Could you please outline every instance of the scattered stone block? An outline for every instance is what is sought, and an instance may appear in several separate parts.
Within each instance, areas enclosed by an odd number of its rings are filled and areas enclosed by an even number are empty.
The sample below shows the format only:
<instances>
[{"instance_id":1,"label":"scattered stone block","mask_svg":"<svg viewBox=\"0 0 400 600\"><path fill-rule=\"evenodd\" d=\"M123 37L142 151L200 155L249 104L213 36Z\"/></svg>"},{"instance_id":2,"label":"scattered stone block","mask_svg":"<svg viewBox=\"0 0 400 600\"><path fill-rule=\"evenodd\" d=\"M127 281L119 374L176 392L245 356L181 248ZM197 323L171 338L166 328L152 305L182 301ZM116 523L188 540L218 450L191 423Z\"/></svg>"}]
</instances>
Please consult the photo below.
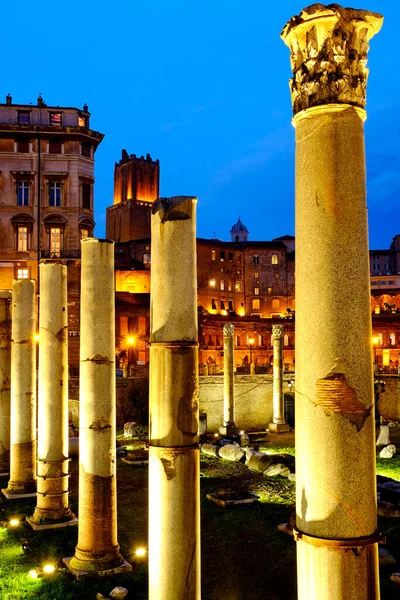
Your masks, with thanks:
<instances>
[{"instance_id":1,"label":"scattered stone block","mask_svg":"<svg viewBox=\"0 0 400 600\"><path fill-rule=\"evenodd\" d=\"M390 459L393 457L396 451L396 449L394 445L390 444L382 449L379 454L379 455L381 458Z\"/></svg>"},{"instance_id":2,"label":"scattered stone block","mask_svg":"<svg viewBox=\"0 0 400 600\"><path fill-rule=\"evenodd\" d=\"M202 452L207 455L211 456L218 457L218 447L214 445L206 443L205 443L201 445L201 452Z\"/></svg>"},{"instance_id":3,"label":"scattered stone block","mask_svg":"<svg viewBox=\"0 0 400 600\"><path fill-rule=\"evenodd\" d=\"M389 444L390 444L389 430L389 426L387 425L381 425L380 428L378 438L376 444L378 446L380 445L385 446Z\"/></svg>"},{"instance_id":4,"label":"scattered stone block","mask_svg":"<svg viewBox=\"0 0 400 600\"><path fill-rule=\"evenodd\" d=\"M135 422L128 422L124 424L124 437L129 438L133 437L137 435L137 423Z\"/></svg>"},{"instance_id":5,"label":"scattered stone block","mask_svg":"<svg viewBox=\"0 0 400 600\"><path fill-rule=\"evenodd\" d=\"M271 465L273 461L273 457L264 453L258 452L253 451L247 448L246 453L246 460L245 464L251 469L259 472L263 472Z\"/></svg>"},{"instance_id":6,"label":"scattered stone block","mask_svg":"<svg viewBox=\"0 0 400 600\"><path fill-rule=\"evenodd\" d=\"M110 595L110 599L113 600L124 600L128 593L127 589L123 587L116 587L111 591Z\"/></svg>"},{"instance_id":7,"label":"scattered stone block","mask_svg":"<svg viewBox=\"0 0 400 600\"><path fill-rule=\"evenodd\" d=\"M219 448L219 456L224 459L236 462L241 460L245 454L244 450L237 444L227 444Z\"/></svg>"},{"instance_id":8,"label":"scattered stone block","mask_svg":"<svg viewBox=\"0 0 400 600\"><path fill-rule=\"evenodd\" d=\"M241 447L248 447L250 442L250 440L249 436L245 433L241 434L239 434L239 442Z\"/></svg>"},{"instance_id":9,"label":"scattered stone block","mask_svg":"<svg viewBox=\"0 0 400 600\"><path fill-rule=\"evenodd\" d=\"M296 474L294 473L289 473L288 478L289 481L295 482L296 480Z\"/></svg>"},{"instance_id":10,"label":"scattered stone block","mask_svg":"<svg viewBox=\"0 0 400 600\"><path fill-rule=\"evenodd\" d=\"M400 573L393 573L390 578L390 580L396 583L400 584Z\"/></svg>"},{"instance_id":11,"label":"scattered stone block","mask_svg":"<svg viewBox=\"0 0 400 600\"><path fill-rule=\"evenodd\" d=\"M380 567L385 566L391 566L397 563L396 562L396 561L392 555L387 549L379 547L379 565Z\"/></svg>"},{"instance_id":12,"label":"scattered stone block","mask_svg":"<svg viewBox=\"0 0 400 600\"><path fill-rule=\"evenodd\" d=\"M397 423L393 421L389 421L388 423L388 427L391 428L395 428L397 427Z\"/></svg>"},{"instance_id":13,"label":"scattered stone block","mask_svg":"<svg viewBox=\"0 0 400 600\"><path fill-rule=\"evenodd\" d=\"M273 476L277 476L288 477L290 473L290 471L288 467L281 463L276 463L271 465L264 471L264 475L272 477Z\"/></svg>"}]
</instances>

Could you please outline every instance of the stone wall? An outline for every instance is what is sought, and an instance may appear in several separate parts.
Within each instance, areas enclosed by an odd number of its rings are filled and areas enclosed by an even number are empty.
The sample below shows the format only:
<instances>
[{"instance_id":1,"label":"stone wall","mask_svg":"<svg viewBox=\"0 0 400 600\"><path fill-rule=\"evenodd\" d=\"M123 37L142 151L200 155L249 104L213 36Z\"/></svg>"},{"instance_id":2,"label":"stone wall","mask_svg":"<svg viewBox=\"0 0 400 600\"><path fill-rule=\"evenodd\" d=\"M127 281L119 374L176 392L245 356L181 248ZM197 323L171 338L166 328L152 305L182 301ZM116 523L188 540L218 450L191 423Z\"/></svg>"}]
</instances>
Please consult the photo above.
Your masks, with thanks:
<instances>
[{"instance_id":1,"label":"stone wall","mask_svg":"<svg viewBox=\"0 0 400 600\"><path fill-rule=\"evenodd\" d=\"M245 430L264 430L272 420L273 410L273 375L236 375L234 381L235 405L235 421L238 428ZM207 430L216 432L223 423L223 376L209 376L200 378L200 412L207 414ZM284 393L289 392L289 384L294 378L289 375L284 377Z\"/></svg>"}]
</instances>

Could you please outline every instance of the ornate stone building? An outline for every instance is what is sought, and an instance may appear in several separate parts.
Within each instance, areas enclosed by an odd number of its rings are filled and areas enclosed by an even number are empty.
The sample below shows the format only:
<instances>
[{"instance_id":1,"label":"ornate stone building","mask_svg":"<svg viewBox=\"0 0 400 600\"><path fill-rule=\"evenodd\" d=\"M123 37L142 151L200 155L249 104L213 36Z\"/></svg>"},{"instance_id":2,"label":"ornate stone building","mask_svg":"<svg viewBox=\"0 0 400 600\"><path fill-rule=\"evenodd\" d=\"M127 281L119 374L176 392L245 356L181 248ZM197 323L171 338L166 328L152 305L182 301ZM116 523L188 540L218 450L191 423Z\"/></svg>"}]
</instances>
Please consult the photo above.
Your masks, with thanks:
<instances>
[{"instance_id":1,"label":"ornate stone building","mask_svg":"<svg viewBox=\"0 0 400 600\"><path fill-rule=\"evenodd\" d=\"M70 362L78 364L79 314L80 239L93 235L94 221L94 154L104 135L90 129L90 115L87 104L81 109L69 107L48 106L40 96L35 104L14 104L9 94L4 105L0 103L0 289L11 289L13 278L30 278L38 280L38 262L45 259L67 262L68 270Z\"/></svg>"}]
</instances>

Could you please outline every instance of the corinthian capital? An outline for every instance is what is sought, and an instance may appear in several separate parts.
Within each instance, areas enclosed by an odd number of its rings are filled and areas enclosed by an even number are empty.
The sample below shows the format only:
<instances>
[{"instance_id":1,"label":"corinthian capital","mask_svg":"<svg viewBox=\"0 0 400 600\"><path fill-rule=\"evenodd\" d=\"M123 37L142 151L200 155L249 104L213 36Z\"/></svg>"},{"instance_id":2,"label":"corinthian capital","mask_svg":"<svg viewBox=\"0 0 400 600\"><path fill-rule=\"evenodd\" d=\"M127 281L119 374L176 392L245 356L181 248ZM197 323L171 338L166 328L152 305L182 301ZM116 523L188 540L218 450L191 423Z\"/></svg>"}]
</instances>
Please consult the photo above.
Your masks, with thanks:
<instances>
[{"instance_id":1,"label":"corinthian capital","mask_svg":"<svg viewBox=\"0 0 400 600\"><path fill-rule=\"evenodd\" d=\"M317 3L302 10L298 16L294 16L283 28L281 36L290 49L293 77L290 81L291 96L294 114L307 108L319 105L345 103L364 108L366 101L366 87L368 72L366 65L370 39L380 30L383 20L382 15L363 10L344 8L336 4L325 5Z\"/></svg>"},{"instance_id":2,"label":"corinthian capital","mask_svg":"<svg viewBox=\"0 0 400 600\"><path fill-rule=\"evenodd\" d=\"M234 326L232 323L228 323L224 325L223 329L223 333L224 337L233 337L234 333Z\"/></svg>"},{"instance_id":3,"label":"corinthian capital","mask_svg":"<svg viewBox=\"0 0 400 600\"><path fill-rule=\"evenodd\" d=\"M275 325L272 325L272 334L274 338L281 338L283 334L283 325L279 324Z\"/></svg>"}]
</instances>

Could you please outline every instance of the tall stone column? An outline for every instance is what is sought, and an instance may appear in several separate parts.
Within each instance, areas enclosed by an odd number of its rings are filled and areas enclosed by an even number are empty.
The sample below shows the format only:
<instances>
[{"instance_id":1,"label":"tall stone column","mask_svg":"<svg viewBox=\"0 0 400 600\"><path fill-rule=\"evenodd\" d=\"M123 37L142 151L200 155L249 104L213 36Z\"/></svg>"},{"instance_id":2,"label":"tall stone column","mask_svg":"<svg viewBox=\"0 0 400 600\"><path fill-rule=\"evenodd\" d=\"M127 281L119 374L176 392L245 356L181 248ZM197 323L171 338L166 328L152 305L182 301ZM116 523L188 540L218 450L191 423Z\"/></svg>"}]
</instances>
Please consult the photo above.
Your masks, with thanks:
<instances>
[{"instance_id":1,"label":"tall stone column","mask_svg":"<svg viewBox=\"0 0 400 600\"><path fill-rule=\"evenodd\" d=\"M11 421L10 444L10 479L6 490L2 490L5 496L9 499L36 495L36 348L34 339L36 331L36 307L35 284L34 280L14 280L12 296L11 389Z\"/></svg>"},{"instance_id":2,"label":"tall stone column","mask_svg":"<svg viewBox=\"0 0 400 600\"><path fill-rule=\"evenodd\" d=\"M293 76L291 88L296 136L296 471L298 594L299 600L348 600L379 599L375 457L369 268L365 180L364 131L368 41L381 28L382 16L362 10L345 9L337 5L314 4L289 21L283 30L282 37L290 48Z\"/></svg>"},{"instance_id":3,"label":"tall stone column","mask_svg":"<svg viewBox=\"0 0 400 600\"><path fill-rule=\"evenodd\" d=\"M62 527L78 523L69 507L68 484L68 366L67 267L61 264L43 263L40 267L39 355L38 423L37 499L37 505L32 517L26 519L34 529Z\"/></svg>"},{"instance_id":4,"label":"tall stone column","mask_svg":"<svg viewBox=\"0 0 400 600\"><path fill-rule=\"evenodd\" d=\"M81 292L80 375L79 511L78 540L74 556L63 561L76 577L99 576L132 569L121 556L117 536L116 491L116 435L115 412L116 408L115 339L114 244L108 240L89 238L81 242Z\"/></svg>"},{"instance_id":5,"label":"tall stone column","mask_svg":"<svg viewBox=\"0 0 400 600\"><path fill-rule=\"evenodd\" d=\"M10 402L11 368L11 306L12 292L3 290L5 291L0 291L0 474L9 474L10 462Z\"/></svg>"},{"instance_id":6,"label":"tall stone column","mask_svg":"<svg viewBox=\"0 0 400 600\"><path fill-rule=\"evenodd\" d=\"M150 384L149 512L149 600L200 600L200 509L198 433L199 423L198 396L198 356L196 251L196 198L190 197L159 198L153 205L152 229Z\"/></svg>"},{"instance_id":7,"label":"tall stone column","mask_svg":"<svg viewBox=\"0 0 400 600\"><path fill-rule=\"evenodd\" d=\"M231 436L237 434L237 428L235 422L234 388L234 325L231 323L226 323L223 328L224 350L224 405L223 426L219 428L220 435Z\"/></svg>"},{"instance_id":8,"label":"tall stone column","mask_svg":"<svg viewBox=\"0 0 400 600\"><path fill-rule=\"evenodd\" d=\"M283 381L283 350L282 346L283 336L283 324L278 324L276 325L272 325L273 345L273 422L268 425L269 432L280 433L291 431L289 425L285 423L284 404Z\"/></svg>"}]
</instances>

